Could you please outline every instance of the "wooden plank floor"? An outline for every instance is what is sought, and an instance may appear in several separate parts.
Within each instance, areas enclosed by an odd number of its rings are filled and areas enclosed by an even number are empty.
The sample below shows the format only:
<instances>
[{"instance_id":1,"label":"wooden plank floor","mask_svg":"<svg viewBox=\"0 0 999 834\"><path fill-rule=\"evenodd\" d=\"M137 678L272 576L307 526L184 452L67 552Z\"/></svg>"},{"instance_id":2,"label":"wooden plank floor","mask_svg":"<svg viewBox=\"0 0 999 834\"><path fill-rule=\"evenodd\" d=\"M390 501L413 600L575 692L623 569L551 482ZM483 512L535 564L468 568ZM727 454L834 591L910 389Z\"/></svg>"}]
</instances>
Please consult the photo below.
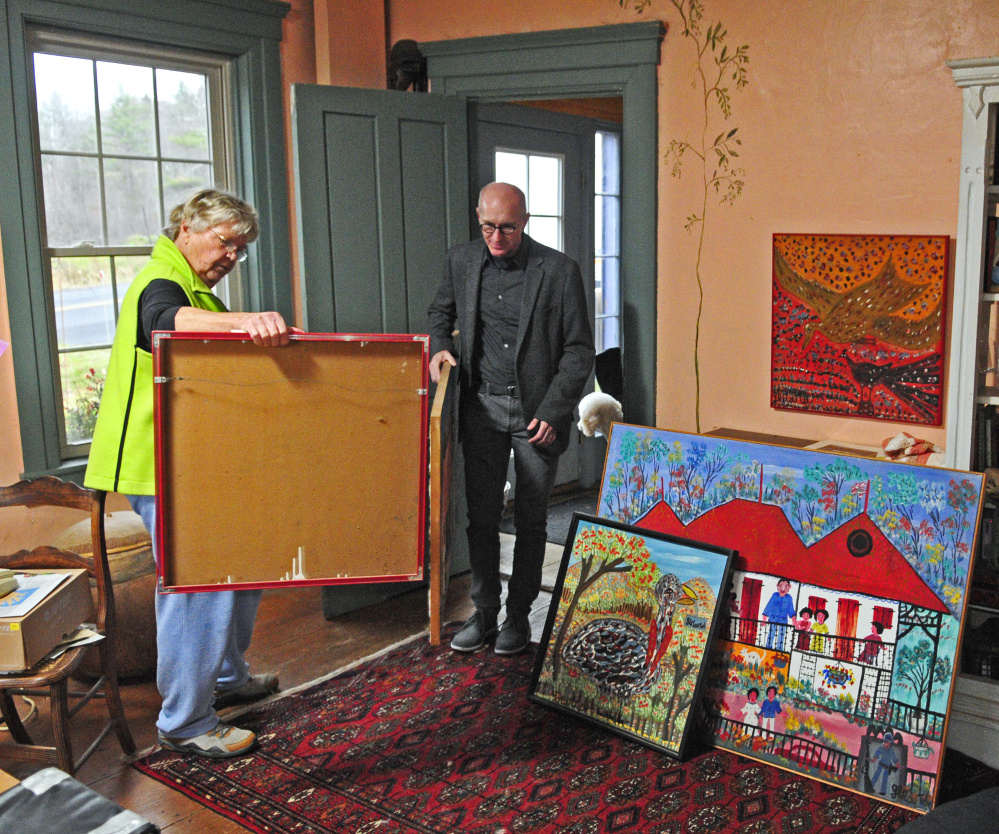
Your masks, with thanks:
<instances>
[{"instance_id":1,"label":"wooden plank floor","mask_svg":"<svg viewBox=\"0 0 999 834\"><path fill-rule=\"evenodd\" d=\"M300 686L428 629L426 591L415 591L327 622L322 615L321 592L318 588L265 590L258 613L253 641L248 655L253 671L272 671L279 675L282 690ZM246 831L242 827L127 765L112 733L75 777L102 795L156 824L169 834L208 834ZM124 684L121 691L130 728L140 751L156 743L155 721L161 702L152 679ZM465 575L452 579L445 611L445 622L465 620L473 610L468 599L469 577ZM74 737L76 755L83 750L105 714L102 704L90 704L77 716ZM534 641L540 637L550 601L550 594L542 592L531 616ZM40 702L40 714L27 729L43 743L52 737L44 701ZM552 587L562 552L561 546L549 545L543 586ZM0 756L0 767L22 778L38 768L5 761ZM503 536L502 556L504 574L512 559L512 536Z\"/></svg>"}]
</instances>

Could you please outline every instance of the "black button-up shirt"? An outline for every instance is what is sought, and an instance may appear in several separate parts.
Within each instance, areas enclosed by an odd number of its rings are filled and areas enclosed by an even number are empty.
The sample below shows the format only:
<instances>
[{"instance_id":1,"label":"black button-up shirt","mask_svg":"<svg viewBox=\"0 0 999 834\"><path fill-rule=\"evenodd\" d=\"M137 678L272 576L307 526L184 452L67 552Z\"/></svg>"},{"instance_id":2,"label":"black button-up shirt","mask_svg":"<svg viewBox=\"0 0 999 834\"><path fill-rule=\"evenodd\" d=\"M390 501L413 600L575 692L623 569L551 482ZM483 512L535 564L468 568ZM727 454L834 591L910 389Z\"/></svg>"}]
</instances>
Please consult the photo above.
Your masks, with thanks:
<instances>
[{"instance_id":1,"label":"black button-up shirt","mask_svg":"<svg viewBox=\"0 0 999 834\"><path fill-rule=\"evenodd\" d=\"M477 369L478 381L505 387L516 385L515 367L516 347L521 305L525 285L528 246L525 241L511 258L495 257L487 252L482 270L480 290L479 321L473 355L473 368Z\"/></svg>"}]
</instances>

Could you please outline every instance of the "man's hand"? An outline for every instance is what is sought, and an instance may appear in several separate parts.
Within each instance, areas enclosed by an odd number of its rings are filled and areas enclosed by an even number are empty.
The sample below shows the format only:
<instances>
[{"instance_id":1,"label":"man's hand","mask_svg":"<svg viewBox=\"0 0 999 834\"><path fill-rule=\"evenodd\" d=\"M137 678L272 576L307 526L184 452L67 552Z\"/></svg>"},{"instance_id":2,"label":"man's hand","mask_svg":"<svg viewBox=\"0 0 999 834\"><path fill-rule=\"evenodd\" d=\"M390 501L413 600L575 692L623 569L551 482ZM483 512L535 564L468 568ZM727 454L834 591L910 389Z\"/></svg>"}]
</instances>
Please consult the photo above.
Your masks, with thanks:
<instances>
[{"instance_id":1,"label":"man's hand","mask_svg":"<svg viewBox=\"0 0 999 834\"><path fill-rule=\"evenodd\" d=\"M451 353L447 350L441 350L430 359L429 366L430 378L434 383L438 383L440 379L440 373L442 364L446 361L453 367L456 367L457 363Z\"/></svg>"},{"instance_id":2,"label":"man's hand","mask_svg":"<svg viewBox=\"0 0 999 834\"><path fill-rule=\"evenodd\" d=\"M247 314L241 319L237 329L242 330L249 334L254 344L262 346L279 346L288 345L291 333L303 333L299 328L289 327L280 313L272 311Z\"/></svg>"},{"instance_id":3,"label":"man's hand","mask_svg":"<svg viewBox=\"0 0 999 834\"><path fill-rule=\"evenodd\" d=\"M543 447L547 447L555 441L557 433L553 427L544 421L540 421L535 417L527 427L528 432L534 431L537 427L537 431L534 436L529 438L529 443Z\"/></svg>"}]
</instances>

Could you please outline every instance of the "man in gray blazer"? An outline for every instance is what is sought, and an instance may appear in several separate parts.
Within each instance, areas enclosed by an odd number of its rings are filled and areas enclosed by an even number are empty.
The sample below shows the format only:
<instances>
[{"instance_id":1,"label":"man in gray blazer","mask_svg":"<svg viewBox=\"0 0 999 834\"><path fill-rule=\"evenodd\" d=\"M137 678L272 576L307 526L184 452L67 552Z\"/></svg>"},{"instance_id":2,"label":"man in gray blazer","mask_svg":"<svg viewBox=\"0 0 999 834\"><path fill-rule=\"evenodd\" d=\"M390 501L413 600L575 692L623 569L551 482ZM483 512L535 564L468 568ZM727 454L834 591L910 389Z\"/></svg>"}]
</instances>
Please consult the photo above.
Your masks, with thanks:
<instances>
[{"instance_id":1,"label":"man in gray blazer","mask_svg":"<svg viewBox=\"0 0 999 834\"><path fill-rule=\"evenodd\" d=\"M476 610L450 643L455 651L475 651L496 633L501 594L499 525L502 513L508 461L513 448L516 483L514 510L516 538L503 627L496 636L496 654L513 654L525 650L531 638L528 616L540 589L547 530L547 506L561 453L567 448L574 411L593 367L594 347L585 292L578 264L568 257L531 239L523 232L529 217L523 192L507 183L492 183L481 189L477 211L483 239L453 247L447 255L442 283L428 311L431 340L430 378L438 382L443 361L458 367L461 390L459 409L469 521L468 536L472 572L471 597ZM460 335L460 353L452 334L456 327Z\"/></svg>"}]
</instances>

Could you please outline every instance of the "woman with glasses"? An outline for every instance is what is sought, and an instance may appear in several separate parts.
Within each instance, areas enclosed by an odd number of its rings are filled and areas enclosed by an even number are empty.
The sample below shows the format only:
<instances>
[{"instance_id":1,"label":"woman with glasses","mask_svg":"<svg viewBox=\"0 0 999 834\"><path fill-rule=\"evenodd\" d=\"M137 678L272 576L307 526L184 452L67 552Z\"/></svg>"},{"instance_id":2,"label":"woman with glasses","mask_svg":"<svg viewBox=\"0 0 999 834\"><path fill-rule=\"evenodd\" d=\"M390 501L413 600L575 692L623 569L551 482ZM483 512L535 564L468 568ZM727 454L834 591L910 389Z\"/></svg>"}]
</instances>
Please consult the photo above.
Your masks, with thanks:
<instances>
[{"instance_id":1,"label":"woman with glasses","mask_svg":"<svg viewBox=\"0 0 999 834\"><path fill-rule=\"evenodd\" d=\"M204 189L170 212L170 222L155 244L149 264L135 277L122 302L85 478L87 487L124 493L153 537L153 553L157 559L151 335L155 330L202 332L246 331L257 346L286 346L293 329L278 312L246 313L230 312L210 290L246 256L246 246L259 236L256 210L236 196L214 189ZM250 676L244 655L251 638L261 591L245 590L202 593L156 594L158 664L157 684L164 701L157 721L160 743L171 749L211 757L230 757L250 751L256 742L254 733L222 723L215 709L261 699L278 688L275 675ZM212 427L194 426L191 430L204 431Z\"/></svg>"}]
</instances>

